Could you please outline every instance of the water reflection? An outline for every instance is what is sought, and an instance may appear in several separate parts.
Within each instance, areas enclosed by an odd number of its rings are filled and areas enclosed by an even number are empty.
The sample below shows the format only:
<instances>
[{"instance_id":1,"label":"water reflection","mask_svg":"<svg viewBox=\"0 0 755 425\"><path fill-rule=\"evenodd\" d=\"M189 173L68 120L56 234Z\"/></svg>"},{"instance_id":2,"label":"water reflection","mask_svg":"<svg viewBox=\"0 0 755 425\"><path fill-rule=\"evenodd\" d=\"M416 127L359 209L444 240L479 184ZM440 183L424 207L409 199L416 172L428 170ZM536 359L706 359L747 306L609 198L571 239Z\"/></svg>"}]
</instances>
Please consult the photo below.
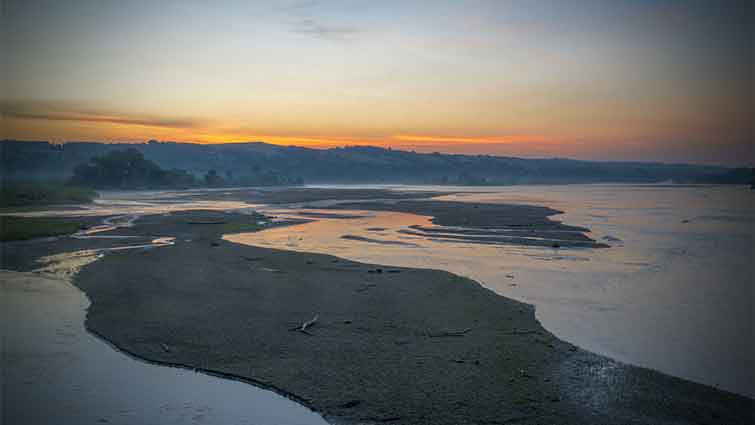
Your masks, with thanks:
<instances>
[{"instance_id":1,"label":"water reflection","mask_svg":"<svg viewBox=\"0 0 755 425\"><path fill-rule=\"evenodd\" d=\"M755 238L755 195L745 188L607 185L578 185L574 186L520 186L479 189L461 188L461 193L440 198L459 201L539 204L566 211L555 219L592 229L591 237L612 246L608 249L565 249L460 243L405 232L413 226L432 226L428 217L400 213L338 211L358 218L319 217L315 222L257 233L226 236L231 241L261 246L332 254L353 260L406 267L439 268L472 278L503 295L534 304L544 326L558 336L590 350L624 361L755 397L755 372L751 366L754 336L752 277L755 273L752 257ZM296 215L296 211L278 210L274 213ZM431 190L452 190L447 187L422 187Z\"/></svg>"},{"instance_id":2,"label":"water reflection","mask_svg":"<svg viewBox=\"0 0 755 425\"><path fill-rule=\"evenodd\" d=\"M113 229L107 226L121 227L126 226L140 216L150 214L158 214L199 209L208 210L224 211L228 210L251 211L256 205L240 201L219 201L195 200L191 198L204 194L208 190L201 191L186 191L180 192L160 191L98 192L102 195L89 204L64 205L54 209L44 210L9 212L2 212L0 215L9 215L25 217L47 217L96 216L116 216L94 229L95 233Z\"/></svg>"},{"instance_id":3,"label":"water reflection","mask_svg":"<svg viewBox=\"0 0 755 425\"><path fill-rule=\"evenodd\" d=\"M32 274L0 270L3 334L3 387L10 390L3 393L3 419L13 423L34 425L68 423L156 424L161 423L188 424L257 424L326 425L322 417L299 404L275 393L248 384L176 368L148 364L123 354L85 331L84 322L88 299L69 280L79 269L111 251L160 248L175 243L173 236L127 244L130 239L143 239L139 237L103 235L99 234L131 225L140 215L199 208L218 209L249 207L242 203L187 203L162 205L135 200L124 203L105 201L74 212L78 215L117 215L104 219L103 223L78 232L70 237L82 239L117 238L128 242L124 246L68 252L46 256L37 260L40 265ZM71 209L33 212L25 215L72 215Z\"/></svg>"},{"instance_id":4,"label":"water reflection","mask_svg":"<svg viewBox=\"0 0 755 425\"><path fill-rule=\"evenodd\" d=\"M326 425L325 421L318 415L285 397L244 383L218 378L187 370L144 363L119 352L86 332L83 323L88 302L83 294L68 282L41 273L22 273L0 270L2 284L3 360L3 418L10 424L40 425L55 424L211 424Z\"/></svg>"}]
</instances>

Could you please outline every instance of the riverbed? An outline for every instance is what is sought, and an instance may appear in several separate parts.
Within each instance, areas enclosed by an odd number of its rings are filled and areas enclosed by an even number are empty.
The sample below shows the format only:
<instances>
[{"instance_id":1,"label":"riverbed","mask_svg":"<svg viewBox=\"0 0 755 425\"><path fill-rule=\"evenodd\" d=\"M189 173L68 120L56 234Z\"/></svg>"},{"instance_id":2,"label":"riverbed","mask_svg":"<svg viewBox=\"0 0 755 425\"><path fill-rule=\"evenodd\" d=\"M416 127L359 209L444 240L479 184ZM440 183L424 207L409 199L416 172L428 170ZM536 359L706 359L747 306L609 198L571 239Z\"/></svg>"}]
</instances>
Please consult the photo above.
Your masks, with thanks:
<instances>
[{"instance_id":1,"label":"riverbed","mask_svg":"<svg viewBox=\"0 0 755 425\"><path fill-rule=\"evenodd\" d=\"M322 253L374 264L439 269L472 278L501 295L535 305L537 318L555 335L588 350L630 363L753 397L753 314L753 195L746 188L648 185L590 185L582 186L520 186L496 188L396 187L398 191L419 190L457 193L435 199L479 203L513 203L548 206L565 212L552 218L591 229L587 235L606 248L517 245L445 238L443 233L417 233L416 228L434 229L430 216L384 211L330 210L339 200L268 206L235 200L188 200L184 194L109 194L92 206L34 213L38 215L118 215L94 230L105 234L83 232L74 238L112 238L106 233L130 225L144 214L163 214L200 208L222 211L256 209L276 216L275 220L306 219L309 223L226 236L227 240L269 248ZM62 276L48 276L44 264L36 274L3 274L3 296L14 308L4 308L6 324L20 320L25 326L8 329L6 380L21 384L10 405L23 407L36 397L75 422L144 423L324 423L321 417L298 404L271 391L186 370L148 364L120 352L85 331L83 322L88 300ZM3 415L26 415L24 423L46 423L41 410L9 408ZM82 265L102 253L95 251L72 257ZM40 356L25 356L13 347L25 347ZM170 245L173 241L159 238L158 244ZM43 371L38 377L24 372ZM37 383L48 382L42 391Z\"/></svg>"},{"instance_id":2,"label":"riverbed","mask_svg":"<svg viewBox=\"0 0 755 425\"><path fill-rule=\"evenodd\" d=\"M89 302L84 294L72 285L67 277L80 266L96 259L96 251L61 255L51 260L39 272L16 272L0 270L3 334L3 423L31 425L72 424L211 424L326 425L321 416L281 395L243 382L216 377L186 369L147 363L123 353L85 330L84 321Z\"/></svg>"},{"instance_id":3,"label":"riverbed","mask_svg":"<svg viewBox=\"0 0 755 425\"><path fill-rule=\"evenodd\" d=\"M406 234L410 226L432 226L430 218L411 214L368 211L337 211L345 217L328 217L327 210L270 207L267 212L282 215L321 213L316 221L296 226L227 237L231 241L266 247L330 254L357 261L398 266L440 269L471 278L502 295L535 305L538 319L557 336L586 349L626 362L749 396L755 397L755 373L750 360L754 358L753 279L755 268L752 257L755 240L755 193L744 187L656 185L569 185L565 186L455 187L420 187L421 189L462 193L436 198L454 201L542 205L565 211L553 219L591 229L590 237L610 246L596 249L561 248L470 243ZM396 190L415 190L419 188L400 186Z\"/></svg>"}]
</instances>

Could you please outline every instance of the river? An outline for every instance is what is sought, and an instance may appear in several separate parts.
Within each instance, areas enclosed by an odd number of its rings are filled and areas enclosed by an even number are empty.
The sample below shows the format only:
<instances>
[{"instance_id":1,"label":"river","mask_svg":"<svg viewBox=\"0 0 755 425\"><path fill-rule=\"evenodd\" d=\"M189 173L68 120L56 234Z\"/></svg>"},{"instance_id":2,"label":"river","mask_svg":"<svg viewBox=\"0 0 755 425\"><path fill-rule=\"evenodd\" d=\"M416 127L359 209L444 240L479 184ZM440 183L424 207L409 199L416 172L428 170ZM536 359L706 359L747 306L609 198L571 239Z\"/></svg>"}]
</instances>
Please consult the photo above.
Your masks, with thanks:
<instances>
[{"instance_id":1,"label":"river","mask_svg":"<svg viewBox=\"0 0 755 425\"><path fill-rule=\"evenodd\" d=\"M594 249L478 244L430 238L401 232L413 225L431 226L430 217L391 212L337 211L343 218L333 218L333 211L305 211L309 223L225 237L232 241L266 247L331 254L358 261L400 266L442 269L474 279L499 294L535 305L538 319L556 336L596 353L755 398L753 291L755 232L755 193L743 187L656 185L571 185L563 186L454 187L398 186L395 190L431 190L457 192L439 199L545 205L565 212L552 218L591 229L590 236L610 247ZM68 281L71 271L56 264L70 263L74 269L97 257L97 251L54 257L36 273L2 272L3 350L3 417L30 424L63 423L187 423L325 424L321 416L282 396L254 386L180 369L149 364L120 352L85 331L84 322L88 299ZM197 208L227 210L251 207L284 219L304 212L296 207L251 206L242 202L165 202L166 193L107 193L92 206L36 212L27 215L119 215L96 230L131 224L138 215ZM90 231L76 237L98 237Z\"/></svg>"},{"instance_id":2,"label":"river","mask_svg":"<svg viewBox=\"0 0 755 425\"><path fill-rule=\"evenodd\" d=\"M320 415L279 394L241 382L209 375L187 369L150 364L123 353L86 331L84 321L89 302L85 295L71 284L69 278L78 268L96 259L100 252L88 250L47 257L37 272L17 272L0 270L0 318L2 322L2 381L0 422L10 425L97 424L146 425L168 424L328 425ZM170 241L156 240L153 248L139 246L131 249L157 249Z\"/></svg>"},{"instance_id":3,"label":"river","mask_svg":"<svg viewBox=\"0 0 755 425\"><path fill-rule=\"evenodd\" d=\"M469 277L500 294L535 305L538 319L555 335L588 350L627 362L755 398L753 291L755 232L755 193L744 187L657 185L566 185L489 187L399 186L393 189L455 191L460 193L439 198L472 202L522 203L548 206L565 212L553 218L592 229L591 237L611 247L598 249L554 248L469 244L409 235L399 232L413 225L429 225L429 218L409 214L355 211L338 211L358 218L329 218L322 214L316 221L292 227L270 229L262 232L227 236L229 240L258 246L331 254L352 260L398 266L441 269ZM295 217L299 209L270 208L266 212Z\"/></svg>"}]
</instances>

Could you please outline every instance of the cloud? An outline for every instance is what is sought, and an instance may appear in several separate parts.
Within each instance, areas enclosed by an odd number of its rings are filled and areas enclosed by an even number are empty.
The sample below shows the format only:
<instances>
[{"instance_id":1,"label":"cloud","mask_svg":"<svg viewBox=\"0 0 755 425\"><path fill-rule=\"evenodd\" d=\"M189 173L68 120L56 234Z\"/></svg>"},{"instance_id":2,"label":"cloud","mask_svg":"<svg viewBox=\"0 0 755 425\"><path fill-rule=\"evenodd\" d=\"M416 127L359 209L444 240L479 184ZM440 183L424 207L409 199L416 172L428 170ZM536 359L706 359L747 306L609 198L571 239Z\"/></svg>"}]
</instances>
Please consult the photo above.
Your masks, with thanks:
<instances>
[{"instance_id":1,"label":"cloud","mask_svg":"<svg viewBox=\"0 0 755 425\"><path fill-rule=\"evenodd\" d=\"M308 18L297 21L292 24L291 32L297 34L307 35L322 39L334 41L345 41L353 39L360 31L356 28L347 26L340 26L326 25L312 18Z\"/></svg>"},{"instance_id":2,"label":"cloud","mask_svg":"<svg viewBox=\"0 0 755 425\"><path fill-rule=\"evenodd\" d=\"M327 12L323 10L324 4L317 0L298 0L285 6L283 10L286 15L288 15L290 32L295 34L307 36L330 41L349 41L362 31L354 26L346 25L335 25L324 22L322 15Z\"/></svg>"},{"instance_id":3,"label":"cloud","mask_svg":"<svg viewBox=\"0 0 755 425\"><path fill-rule=\"evenodd\" d=\"M294 2L287 7L288 10L295 11L305 9L309 9L317 7L321 4L318 0L300 0Z\"/></svg>"},{"instance_id":4,"label":"cloud","mask_svg":"<svg viewBox=\"0 0 755 425\"><path fill-rule=\"evenodd\" d=\"M50 102L19 102L7 101L0 103L0 111L5 118L32 120L65 121L103 123L148 127L154 127L184 129L200 128L206 125L206 121L190 118L155 116L151 115L118 113L110 111L86 109L69 104Z\"/></svg>"}]
</instances>

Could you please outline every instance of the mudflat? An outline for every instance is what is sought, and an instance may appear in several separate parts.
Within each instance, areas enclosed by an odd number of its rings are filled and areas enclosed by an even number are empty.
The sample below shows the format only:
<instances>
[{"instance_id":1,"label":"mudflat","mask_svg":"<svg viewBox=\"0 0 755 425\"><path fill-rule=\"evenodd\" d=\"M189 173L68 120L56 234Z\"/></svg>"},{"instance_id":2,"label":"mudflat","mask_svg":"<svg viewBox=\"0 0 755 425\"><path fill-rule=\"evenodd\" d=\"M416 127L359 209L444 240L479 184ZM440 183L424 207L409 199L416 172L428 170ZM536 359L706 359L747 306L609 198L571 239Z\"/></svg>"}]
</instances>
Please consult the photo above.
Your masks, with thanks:
<instances>
[{"instance_id":1,"label":"mudflat","mask_svg":"<svg viewBox=\"0 0 755 425\"><path fill-rule=\"evenodd\" d=\"M494 244L509 244L537 246L602 248L608 246L597 242L588 236L589 229L565 224L550 217L561 213L561 211L541 206L513 204L497 204L447 201L427 199L345 202L323 206L322 209L384 211L409 213L432 217L431 222L438 227L415 226L401 231L406 234L447 241Z\"/></svg>"},{"instance_id":2,"label":"mudflat","mask_svg":"<svg viewBox=\"0 0 755 425\"><path fill-rule=\"evenodd\" d=\"M254 204L292 204L325 201L357 201L381 199L391 200L404 199L418 199L427 198L449 194L449 192L428 191L398 191L387 189L343 188L271 187L267 188L237 188L202 190L188 192L184 191L169 192L160 199L179 201L242 201Z\"/></svg>"},{"instance_id":3,"label":"mudflat","mask_svg":"<svg viewBox=\"0 0 755 425\"><path fill-rule=\"evenodd\" d=\"M315 409L333 423L449 424L555 423L564 424L743 424L752 422L753 400L637 367L629 366L582 350L554 337L539 325L532 307L500 296L473 281L442 271L399 268L348 261L330 256L243 246L220 239L224 228L241 228L250 218L241 214L196 212L144 217L131 228L115 231L120 234L176 237L175 246L112 252L82 269L73 280L91 300L86 323L88 329L129 353L153 361L190 367L241 378L281 392Z\"/></svg>"}]
</instances>

